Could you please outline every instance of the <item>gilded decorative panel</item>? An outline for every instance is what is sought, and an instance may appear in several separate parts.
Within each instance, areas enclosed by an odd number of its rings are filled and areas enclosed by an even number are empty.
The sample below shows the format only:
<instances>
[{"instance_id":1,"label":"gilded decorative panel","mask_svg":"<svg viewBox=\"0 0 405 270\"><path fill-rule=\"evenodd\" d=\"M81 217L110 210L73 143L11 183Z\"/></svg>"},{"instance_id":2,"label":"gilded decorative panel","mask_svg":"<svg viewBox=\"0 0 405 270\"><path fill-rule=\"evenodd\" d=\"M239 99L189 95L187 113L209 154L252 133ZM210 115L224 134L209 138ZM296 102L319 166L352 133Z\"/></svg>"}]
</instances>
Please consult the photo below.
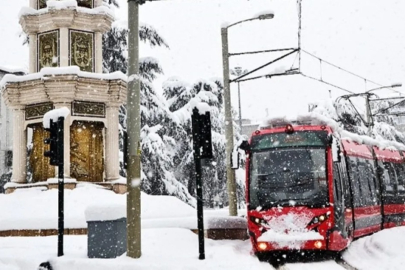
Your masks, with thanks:
<instances>
[{"instance_id":1,"label":"gilded decorative panel","mask_svg":"<svg viewBox=\"0 0 405 270\"><path fill-rule=\"evenodd\" d=\"M45 181L49 178L55 177L55 171L54 166L49 165L49 158L44 157L44 152L49 150L49 145L44 143L44 139L50 136L48 132L44 130L42 124L35 124L29 126L33 129L32 146L32 150L30 154L29 161L30 166L32 170L32 178L33 182Z\"/></svg>"},{"instance_id":2,"label":"gilded decorative panel","mask_svg":"<svg viewBox=\"0 0 405 270\"><path fill-rule=\"evenodd\" d=\"M78 6L83 7L89 8L93 8L94 4L93 5L93 0L77 0L78 4ZM38 0L37 5L39 10L40 9L45 8L47 7L46 2L49 0Z\"/></svg>"},{"instance_id":3,"label":"gilded decorative panel","mask_svg":"<svg viewBox=\"0 0 405 270\"><path fill-rule=\"evenodd\" d=\"M59 66L59 41L58 43L59 35L59 31L54 31L45 33L38 34L38 72L44 67L55 67Z\"/></svg>"},{"instance_id":4,"label":"gilded decorative panel","mask_svg":"<svg viewBox=\"0 0 405 270\"><path fill-rule=\"evenodd\" d=\"M93 50L94 44L93 40L94 38L93 33L84 32L71 30L70 33L70 65L75 65L79 67L83 71L93 72Z\"/></svg>"},{"instance_id":5,"label":"gilded decorative panel","mask_svg":"<svg viewBox=\"0 0 405 270\"><path fill-rule=\"evenodd\" d=\"M51 103L41 103L43 104L27 105L25 109L25 119L28 120L34 119L41 118L43 117L45 113L53 109L53 104Z\"/></svg>"},{"instance_id":6,"label":"gilded decorative panel","mask_svg":"<svg viewBox=\"0 0 405 270\"><path fill-rule=\"evenodd\" d=\"M103 103L94 102L78 101L74 101L72 104L72 115L75 116L85 116L96 117L100 117L104 118L105 116L105 104Z\"/></svg>"},{"instance_id":7,"label":"gilded decorative panel","mask_svg":"<svg viewBox=\"0 0 405 270\"><path fill-rule=\"evenodd\" d=\"M102 182L103 180L104 165L103 152L104 147L103 142L103 130L104 126L103 123L96 122L74 121L70 129L70 150L71 172L71 176L79 181L98 182Z\"/></svg>"}]
</instances>

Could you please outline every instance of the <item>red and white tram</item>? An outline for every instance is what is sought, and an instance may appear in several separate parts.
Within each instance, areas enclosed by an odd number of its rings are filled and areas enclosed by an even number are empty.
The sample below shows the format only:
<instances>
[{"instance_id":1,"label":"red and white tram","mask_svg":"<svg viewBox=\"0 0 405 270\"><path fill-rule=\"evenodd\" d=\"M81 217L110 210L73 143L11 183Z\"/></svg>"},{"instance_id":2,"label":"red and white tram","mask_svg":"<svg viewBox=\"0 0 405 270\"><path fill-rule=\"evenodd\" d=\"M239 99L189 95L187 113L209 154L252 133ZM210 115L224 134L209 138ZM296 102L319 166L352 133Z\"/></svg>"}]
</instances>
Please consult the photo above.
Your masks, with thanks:
<instances>
[{"instance_id":1,"label":"red and white tram","mask_svg":"<svg viewBox=\"0 0 405 270\"><path fill-rule=\"evenodd\" d=\"M339 138L329 125L314 125L302 123L279 123L272 126L255 131L248 142L244 142L240 148L247 152L246 168L246 198L248 210L248 229L254 252L261 258L273 253L289 251L298 251L302 253L308 251L329 251L336 252L345 249L353 239L374 233L385 228L405 225L405 152L392 147L383 150L376 145L358 143L352 140Z\"/></svg>"}]
</instances>

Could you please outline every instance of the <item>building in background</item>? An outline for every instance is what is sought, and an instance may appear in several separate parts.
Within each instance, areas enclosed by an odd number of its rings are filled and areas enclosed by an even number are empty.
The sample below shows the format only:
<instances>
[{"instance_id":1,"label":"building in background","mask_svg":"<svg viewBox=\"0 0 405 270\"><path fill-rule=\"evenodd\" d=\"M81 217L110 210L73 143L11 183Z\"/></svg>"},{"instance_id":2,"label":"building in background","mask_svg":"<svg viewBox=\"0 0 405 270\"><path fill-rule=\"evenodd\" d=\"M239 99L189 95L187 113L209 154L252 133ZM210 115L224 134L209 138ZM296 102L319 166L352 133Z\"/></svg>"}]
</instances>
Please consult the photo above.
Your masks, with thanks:
<instances>
[{"instance_id":1,"label":"building in background","mask_svg":"<svg viewBox=\"0 0 405 270\"><path fill-rule=\"evenodd\" d=\"M5 104L3 98L1 98L0 105L0 178L4 174L10 172L12 164L12 118L11 111ZM0 66L0 81L6 74L21 75L26 74L25 70Z\"/></svg>"},{"instance_id":2,"label":"building in background","mask_svg":"<svg viewBox=\"0 0 405 270\"><path fill-rule=\"evenodd\" d=\"M246 135L249 139L250 137L254 131L259 129L259 124L257 123L252 123L252 120L248 119L242 119L242 126L241 135Z\"/></svg>"}]
</instances>

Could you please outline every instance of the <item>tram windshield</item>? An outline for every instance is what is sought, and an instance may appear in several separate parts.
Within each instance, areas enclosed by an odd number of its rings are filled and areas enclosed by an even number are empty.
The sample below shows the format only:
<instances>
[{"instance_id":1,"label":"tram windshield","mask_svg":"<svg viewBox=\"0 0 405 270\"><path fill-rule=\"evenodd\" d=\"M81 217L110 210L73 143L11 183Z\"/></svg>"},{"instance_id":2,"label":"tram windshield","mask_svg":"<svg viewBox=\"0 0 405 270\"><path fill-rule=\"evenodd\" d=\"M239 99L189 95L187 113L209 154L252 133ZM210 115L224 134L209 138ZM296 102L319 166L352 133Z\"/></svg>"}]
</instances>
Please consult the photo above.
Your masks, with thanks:
<instances>
[{"instance_id":1,"label":"tram windshield","mask_svg":"<svg viewBox=\"0 0 405 270\"><path fill-rule=\"evenodd\" d=\"M253 140L250 166L249 197L249 209L266 209L277 206L296 206L303 205L311 207L322 207L327 205L328 201L327 175L326 164L326 132L316 132L319 134L312 134L317 142L307 143L300 143L296 146L290 145L283 147L268 147L257 149ZM263 135L267 137L279 138L280 134ZM287 138L289 135L283 133L283 138ZM293 138L299 138L296 133ZM304 135L308 138L308 134Z\"/></svg>"}]
</instances>

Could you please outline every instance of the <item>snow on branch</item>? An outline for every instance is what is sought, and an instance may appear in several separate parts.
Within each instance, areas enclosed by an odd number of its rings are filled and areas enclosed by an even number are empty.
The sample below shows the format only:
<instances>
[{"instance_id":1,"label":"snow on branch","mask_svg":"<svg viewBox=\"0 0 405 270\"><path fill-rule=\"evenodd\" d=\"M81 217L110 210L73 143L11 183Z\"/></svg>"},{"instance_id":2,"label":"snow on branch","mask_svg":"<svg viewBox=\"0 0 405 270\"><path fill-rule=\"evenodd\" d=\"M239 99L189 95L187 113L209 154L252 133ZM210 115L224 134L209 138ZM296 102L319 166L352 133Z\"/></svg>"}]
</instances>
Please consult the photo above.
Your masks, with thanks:
<instances>
[{"instance_id":1,"label":"snow on branch","mask_svg":"<svg viewBox=\"0 0 405 270\"><path fill-rule=\"evenodd\" d=\"M143 24L141 23L139 31L140 40L141 40L145 42L149 42L151 46L162 46L162 45L168 48L169 48L168 44L166 42L157 32L152 26L145 24Z\"/></svg>"}]
</instances>

